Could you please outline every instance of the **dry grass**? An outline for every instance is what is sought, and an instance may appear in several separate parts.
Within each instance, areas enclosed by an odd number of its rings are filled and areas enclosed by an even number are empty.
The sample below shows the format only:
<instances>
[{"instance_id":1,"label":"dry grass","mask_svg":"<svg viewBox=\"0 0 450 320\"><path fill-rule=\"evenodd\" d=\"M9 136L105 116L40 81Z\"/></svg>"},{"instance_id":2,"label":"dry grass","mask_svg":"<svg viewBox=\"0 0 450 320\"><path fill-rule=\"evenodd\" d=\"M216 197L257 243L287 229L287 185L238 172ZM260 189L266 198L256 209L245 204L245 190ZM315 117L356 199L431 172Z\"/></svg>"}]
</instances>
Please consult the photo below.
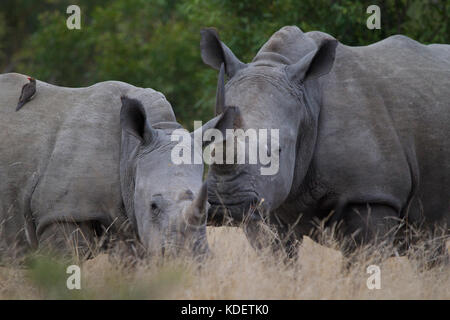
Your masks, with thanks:
<instances>
[{"instance_id":1,"label":"dry grass","mask_svg":"<svg viewBox=\"0 0 450 320\"><path fill-rule=\"evenodd\" d=\"M101 254L94 258L83 263L81 267L82 279L82 290L67 290L66 281L68 276L65 272L66 263L46 258L36 258L25 268L0 267L0 299L44 299L48 298L79 299L284 299L450 299L450 267L443 267L424 272L418 271L414 264L406 258L390 258L381 265L381 289L369 290L366 285L368 274L362 261L346 273L342 268L342 255L338 251L321 246L306 238L301 248L298 261L288 266L268 252L257 253L250 246L241 229L224 227L208 229L208 239L213 256L202 263L201 267L189 259L175 259L163 261L141 261L131 266L125 262L116 254Z\"/></svg>"}]
</instances>

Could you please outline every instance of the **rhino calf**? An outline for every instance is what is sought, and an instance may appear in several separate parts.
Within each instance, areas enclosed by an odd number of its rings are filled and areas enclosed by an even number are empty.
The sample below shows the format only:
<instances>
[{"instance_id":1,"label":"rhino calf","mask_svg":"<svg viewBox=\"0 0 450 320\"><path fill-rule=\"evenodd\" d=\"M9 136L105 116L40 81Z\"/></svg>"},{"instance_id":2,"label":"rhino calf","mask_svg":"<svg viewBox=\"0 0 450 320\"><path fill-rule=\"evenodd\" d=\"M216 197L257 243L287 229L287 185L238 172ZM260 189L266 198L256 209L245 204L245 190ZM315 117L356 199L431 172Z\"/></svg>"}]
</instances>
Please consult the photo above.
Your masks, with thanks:
<instances>
[{"instance_id":1,"label":"rhino calf","mask_svg":"<svg viewBox=\"0 0 450 320\"><path fill-rule=\"evenodd\" d=\"M13 73L0 75L0 254L20 254L28 248L36 248L48 245L65 248L67 237L85 252L89 253L92 242L100 232L118 221L130 221L140 240L150 252L163 252L174 248L177 253L184 248L196 255L206 253L208 249L206 238L206 185L202 184L203 164L188 164L174 165L171 160L171 150L176 143L170 140L171 131L183 128L176 120L171 106L162 94L151 89L142 89L119 81L107 81L84 88L64 88L37 81L38 96L16 113L15 106L22 87L27 80L25 76ZM220 116L205 125L213 127L220 122Z\"/></svg>"}]
</instances>

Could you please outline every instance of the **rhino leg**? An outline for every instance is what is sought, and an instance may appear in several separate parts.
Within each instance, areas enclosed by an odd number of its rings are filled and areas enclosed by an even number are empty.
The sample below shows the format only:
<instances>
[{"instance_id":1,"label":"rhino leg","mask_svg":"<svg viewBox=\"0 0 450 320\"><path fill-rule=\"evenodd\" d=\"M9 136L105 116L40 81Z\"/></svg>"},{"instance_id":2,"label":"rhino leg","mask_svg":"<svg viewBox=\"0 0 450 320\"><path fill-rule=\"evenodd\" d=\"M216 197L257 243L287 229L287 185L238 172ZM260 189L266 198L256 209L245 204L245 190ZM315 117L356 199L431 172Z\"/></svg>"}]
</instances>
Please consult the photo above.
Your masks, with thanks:
<instances>
[{"instance_id":1,"label":"rhino leg","mask_svg":"<svg viewBox=\"0 0 450 320\"><path fill-rule=\"evenodd\" d=\"M341 215L343 224L339 227L338 233L341 238L341 249L346 260L346 268L350 267L354 261L361 258L361 254L370 259L375 263L380 262L393 254L395 236L399 225L399 214L391 207L386 205L376 204L356 204L345 207Z\"/></svg>"},{"instance_id":2,"label":"rhino leg","mask_svg":"<svg viewBox=\"0 0 450 320\"><path fill-rule=\"evenodd\" d=\"M75 256L82 260L90 257L95 251L95 230L93 222L87 221L89 222L82 222L78 223L72 222L60 222L51 224L43 230L39 237L39 249L42 250L60 255L72 257Z\"/></svg>"}]
</instances>

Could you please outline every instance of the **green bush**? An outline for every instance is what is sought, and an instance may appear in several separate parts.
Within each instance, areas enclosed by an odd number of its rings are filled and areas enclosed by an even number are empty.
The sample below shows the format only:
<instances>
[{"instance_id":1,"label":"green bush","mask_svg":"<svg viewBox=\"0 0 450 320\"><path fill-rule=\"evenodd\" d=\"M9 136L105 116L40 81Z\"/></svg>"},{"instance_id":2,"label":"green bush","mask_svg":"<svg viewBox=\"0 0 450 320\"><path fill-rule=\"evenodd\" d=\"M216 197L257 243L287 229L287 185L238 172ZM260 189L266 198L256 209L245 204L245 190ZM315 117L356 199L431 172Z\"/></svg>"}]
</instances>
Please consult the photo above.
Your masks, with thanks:
<instances>
[{"instance_id":1,"label":"green bush","mask_svg":"<svg viewBox=\"0 0 450 320\"><path fill-rule=\"evenodd\" d=\"M107 1L78 0L53 0L39 1L17 0L3 0L0 5L0 66L3 72L13 71L35 76L41 80L64 86L87 86L99 81L118 80L144 87L151 87L164 93L171 103L180 122L191 129L194 119L208 120L213 114L215 89L217 72L202 64L199 50L200 28L214 25L220 32L221 37L242 61L250 61L261 46L272 34L284 25L296 25L305 31L318 30L329 33L347 45L366 45L380 40L394 34L404 34L424 43L449 43L450 2L445 0L388 0L377 3L373 1L327 0L163 0L115 0ZM69 4L78 4L81 9L82 30L67 30L66 25L66 9ZM367 7L371 4L378 4L381 9L381 30L370 30L366 29Z\"/></svg>"}]
</instances>

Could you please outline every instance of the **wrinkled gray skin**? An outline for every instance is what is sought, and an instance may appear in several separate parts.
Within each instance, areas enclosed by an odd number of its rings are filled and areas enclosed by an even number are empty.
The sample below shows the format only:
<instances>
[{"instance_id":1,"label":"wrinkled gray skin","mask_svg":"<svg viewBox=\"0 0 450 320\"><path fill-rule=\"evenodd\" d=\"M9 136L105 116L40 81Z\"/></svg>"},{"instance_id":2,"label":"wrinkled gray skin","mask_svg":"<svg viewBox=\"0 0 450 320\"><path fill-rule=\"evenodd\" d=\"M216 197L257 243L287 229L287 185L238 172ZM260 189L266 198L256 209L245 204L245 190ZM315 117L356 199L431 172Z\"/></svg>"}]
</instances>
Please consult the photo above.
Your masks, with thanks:
<instances>
[{"instance_id":1,"label":"wrinkled gray skin","mask_svg":"<svg viewBox=\"0 0 450 320\"><path fill-rule=\"evenodd\" d=\"M151 89L138 88L122 82L114 81L102 82L86 88L64 88L37 81L37 97L16 113L15 108L22 86L28 82L26 76L12 73L0 75L0 253L17 254L28 248L48 246L66 249L67 240L76 242L80 249L85 251L102 229L120 225L128 217L143 244L152 252L162 252L169 248L179 250L186 249L200 255L207 252L205 217L206 187L202 187L203 165L173 165L171 161L171 149L176 143L169 140L172 130L182 128L177 122L169 103L162 94ZM120 99L125 95L133 99Z\"/></svg>"},{"instance_id":2,"label":"wrinkled gray skin","mask_svg":"<svg viewBox=\"0 0 450 320\"><path fill-rule=\"evenodd\" d=\"M316 226L322 222L327 227L338 225L345 253L350 253L361 245L393 240L399 250L412 238L403 236L413 229L424 235L426 231L435 231L436 224L448 236L450 221L450 79L450 45L423 45L404 36L393 36L372 45L361 47L352 47L341 44L329 35L321 32L304 33L296 27L284 27L274 34L260 50L251 63L244 64L221 42L213 29L202 30L201 53L204 62L218 70L223 62L228 79L225 89L225 106L237 106L241 112L241 128L280 128L280 170L273 176L260 176L258 165L212 165L208 177L209 224L221 225L226 207L236 225L253 204L265 199L259 211L281 234L288 253L293 255L292 244L307 234L319 241ZM258 211L248 218L247 236L255 247L261 246L256 239ZM443 240L438 249L446 252Z\"/></svg>"}]
</instances>

